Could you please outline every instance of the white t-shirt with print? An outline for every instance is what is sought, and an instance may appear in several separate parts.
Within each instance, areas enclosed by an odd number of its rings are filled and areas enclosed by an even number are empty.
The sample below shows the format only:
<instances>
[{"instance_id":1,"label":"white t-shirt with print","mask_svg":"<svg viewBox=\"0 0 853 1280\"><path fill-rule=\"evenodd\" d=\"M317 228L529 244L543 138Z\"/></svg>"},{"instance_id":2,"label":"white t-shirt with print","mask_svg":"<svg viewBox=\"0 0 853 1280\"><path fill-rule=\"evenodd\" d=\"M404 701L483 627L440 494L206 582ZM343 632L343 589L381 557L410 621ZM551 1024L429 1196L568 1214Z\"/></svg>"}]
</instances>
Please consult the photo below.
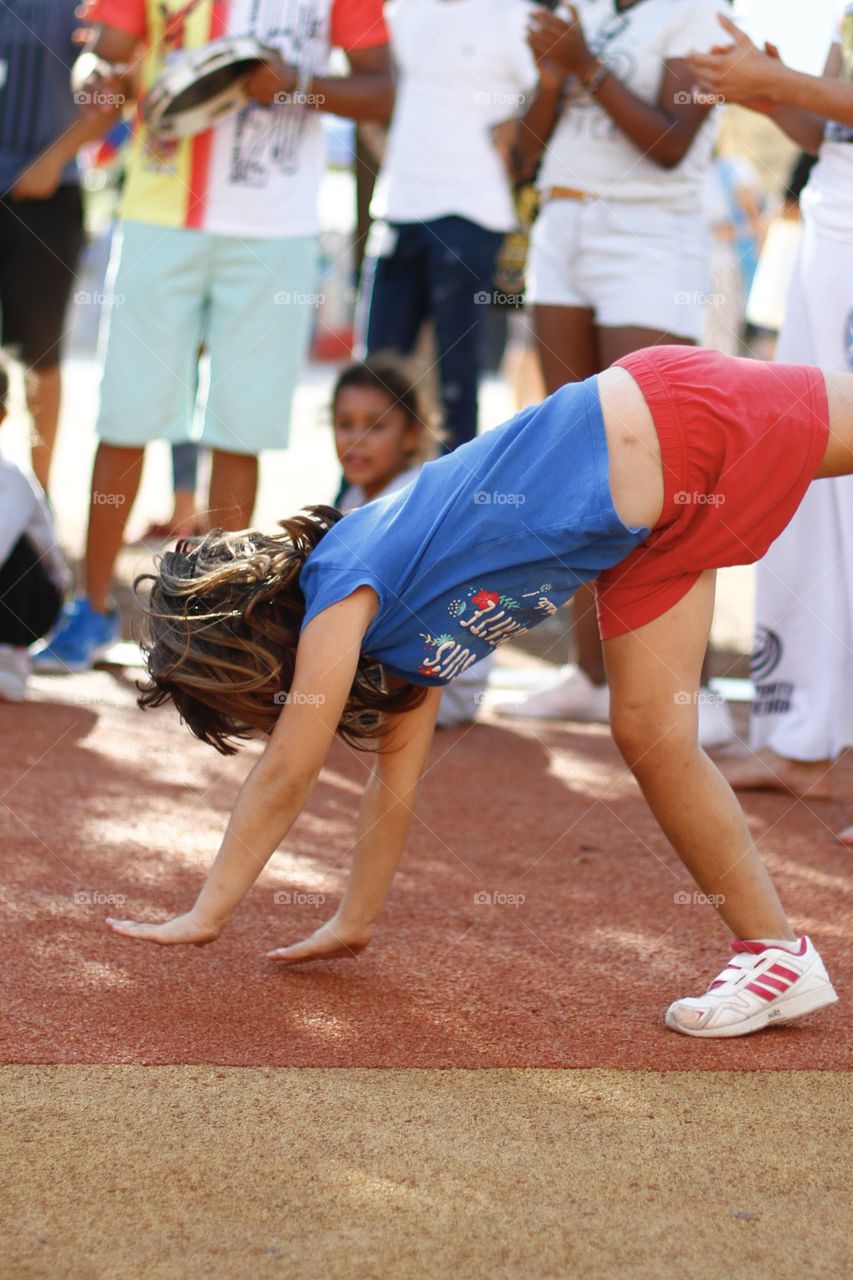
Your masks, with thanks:
<instances>
[{"instance_id":1,"label":"white t-shirt with print","mask_svg":"<svg viewBox=\"0 0 853 1280\"><path fill-rule=\"evenodd\" d=\"M319 110L278 101L267 106L252 101L240 111L192 137L164 140L151 133L139 112L128 152L121 215L124 219L167 227L195 229L243 239L315 235L319 226L317 199L325 162L323 125ZM327 71L332 46L351 51L387 43L380 0L93 0L89 21L136 35L144 48L139 77L141 99L174 60L221 37L252 34L299 70L319 77Z\"/></svg>"},{"instance_id":2,"label":"white t-shirt with print","mask_svg":"<svg viewBox=\"0 0 853 1280\"><path fill-rule=\"evenodd\" d=\"M462 216L494 231L509 230L516 222L507 175L491 137L492 126L522 112L525 94L536 85L535 63L525 37L529 7L523 0L393 0L384 10L399 76L396 105L380 179L371 208L372 216L398 222L422 221L450 215Z\"/></svg>"},{"instance_id":3,"label":"white t-shirt with print","mask_svg":"<svg viewBox=\"0 0 853 1280\"><path fill-rule=\"evenodd\" d=\"M817 163L810 174L808 183L801 196L801 206L805 214L824 235L847 242L853 241L853 127L830 121L826 127ZM841 6L839 29L837 39L841 47L842 63L840 77L849 83L853 83L853 0L846 0Z\"/></svg>"},{"instance_id":4,"label":"white t-shirt with print","mask_svg":"<svg viewBox=\"0 0 853 1280\"><path fill-rule=\"evenodd\" d=\"M583 92L577 81L567 86L569 95L546 151L537 181L541 189L561 186L580 189L606 198L654 202L672 209L694 210L701 207L703 186L711 159L717 128L716 111L712 111L701 127L683 161L673 169L665 169L643 155L593 97ZM727 40L716 15L725 9L725 0L643 0L620 12L611 0L574 0L588 46L608 63L615 75L642 100L657 104L665 61L708 49Z\"/></svg>"}]
</instances>

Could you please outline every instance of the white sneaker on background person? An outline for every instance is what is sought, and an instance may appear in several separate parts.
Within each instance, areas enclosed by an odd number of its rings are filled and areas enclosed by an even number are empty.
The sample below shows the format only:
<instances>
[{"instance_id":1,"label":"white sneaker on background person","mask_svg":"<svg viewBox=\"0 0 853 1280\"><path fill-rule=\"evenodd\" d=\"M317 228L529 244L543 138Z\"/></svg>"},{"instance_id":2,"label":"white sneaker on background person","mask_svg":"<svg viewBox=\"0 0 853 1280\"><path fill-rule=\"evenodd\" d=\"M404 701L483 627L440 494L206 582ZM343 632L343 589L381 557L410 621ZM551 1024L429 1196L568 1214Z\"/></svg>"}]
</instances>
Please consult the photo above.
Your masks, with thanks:
<instances>
[{"instance_id":1,"label":"white sneaker on background person","mask_svg":"<svg viewBox=\"0 0 853 1280\"><path fill-rule=\"evenodd\" d=\"M724 698L703 686L699 691L698 706L698 735L700 747L706 749L728 746L736 740L736 733L730 710Z\"/></svg>"},{"instance_id":2,"label":"white sneaker on background person","mask_svg":"<svg viewBox=\"0 0 853 1280\"><path fill-rule=\"evenodd\" d=\"M571 667L564 671L556 682L539 692L531 695L519 702L503 704L494 708L500 715L511 718L527 718L597 723L609 722L610 692L606 683L601 686L595 685L581 668Z\"/></svg>"},{"instance_id":3,"label":"white sneaker on background person","mask_svg":"<svg viewBox=\"0 0 853 1280\"><path fill-rule=\"evenodd\" d=\"M527 718L596 723L609 722L610 699L609 686L596 686L580 668L573 667L555 683L519 702L504 704L494 708L500 715L511 718ZM699 743L705 749L729 745L737 738L730 711L724 699L705 688L701 688L698 699Z\"/></svg>"},{"instance_id":4,"label":"white sneaker on background person","mask_svg":"<svg viewBox=\"0 0 853 1280\"><path fill-rule=\"evenodd\" d=\"M27 691L27 682L29 674L29 663L26 649L8 645L0 645L0 702L20 702L25 700Z\"/></svg>"}]
</instances>

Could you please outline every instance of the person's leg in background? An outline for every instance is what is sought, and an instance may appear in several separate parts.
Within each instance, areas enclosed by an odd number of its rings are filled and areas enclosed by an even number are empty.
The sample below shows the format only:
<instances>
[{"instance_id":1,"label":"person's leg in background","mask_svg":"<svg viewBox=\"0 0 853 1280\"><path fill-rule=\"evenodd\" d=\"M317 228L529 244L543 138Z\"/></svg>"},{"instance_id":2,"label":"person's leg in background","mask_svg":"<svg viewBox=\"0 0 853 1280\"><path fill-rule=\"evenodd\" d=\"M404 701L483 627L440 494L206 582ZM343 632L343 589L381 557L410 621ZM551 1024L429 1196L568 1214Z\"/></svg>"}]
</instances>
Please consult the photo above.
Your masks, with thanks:
<instances>
[{"instance_id":1,"label":"person's leg in background","mask_svg":"<svg viewBox=\"0 0 853 1280\"><path fill-rule=\"evenodd\" d=\"M198 351L202 335L209 238L202 232L166 229L136 222L123 224L115 239L105 289L107 300L102 321L103 376L97 430L100 440L93 467L86 549L84 590L66 607L55 635L33 658L34 669L53 673L88 669L121 635L118 613L109 607L115 565L141 477L145 442L172 434L181 439L189 432L195 405Z\"/></svg>"},{"instance_id":2,"label":"person's leg in background","mask_svg":"<svg viewBox=\"0 0 853 1280\"><path fill-rule=\"evenodd\" d=\"M170 523L170 531L174 537L186 537L200 532L197 508L197 498L199 463L201 452L200 446L194 441L179 442L171 445L174 503L173 511Z\"/></svg>"},{"instance_id":3,"label":"person's leg in background","mask_svg":"<svg viewBox=\"0 0 853 1280\"><path fill-rule=\"evenodd\" d=\"M482 321L492 303L492 278L497 254L504 236L461 217L451 216L425 223L423 228L427 241L429 305L434 324L447 452L474 438L477 432L479 387L482 359Z\"/></svg>"},{"instance_id":4,"label":"person's leg in background","mask_svg":"<svg viewBox=\"0 0 853 1280\"><path fill-rule=\"evenodd\" d=\"M209 508L210 524L232 532L250 525L258 487L260 452L287 447L292 399L303 368L320 299L317 291L317 245L314 236L243 240L230 236L211 236L212 260L205 346L210 358L209 385L204 409L201 443L212 450Z\"/></svg>"},{"instance_id":5,"label":"person's leg in background","mask_svg":"<svg viewBox=\"0 0 853 1280\"><path fill-rule=\"evenodd\" d=\"M59 363L45 367L28 368L25 377L25 390L27 406L32 422L31 456L33 470L43 489L48 491L52 461L55 446L61 401L61 375Z\"/></svg>"},{"instance_id":6,"label":"person's leg in background","mask_svg":"<svg viewBox=\"0 0 853 1280\"><path fill-rule=\"evenodd\" d=\"M32 421L31 450L33 470L43 489L48 492L61 400L60 361L69 301L75 281L84 239L82 203L78 187L65 184L51 198L0 203L0 237L3 241L0 256L0 312L2 316L2 346L15 348L25 368L26 405Z\"/></svg>"},{"instance_id":7,"label":"person's leg in background","mask_svg":"<svg viewBox=\"0 0 853 1280\"><path fill-rule=\"evenodd\" d=\"M831 766L846 746L853 745L853 476L821 479L809 492L793 520L756 568L756 644L752 662L755 690L750 729L750 754L723 764L726 775L735 788L785 790L815 800L831 796ZM853 347L848 338L853 293L849 283L853 275L853 244L824 238L806 220L776 353L777 362L812 364L830 372L848 373L853 365Z\"/></svg>"},{"instance_id":8,"label":"person's leg in background","mask_svg":"<svg viewBox=\"0 0 853 1280\"><path fill-rule=\"evenodd\" d=\"M357 344L368 356L383 351L395 351L404 357L411 354L429 310L426 242L424 230L419 224L390 225L374 224L368 244L369 256L363 267L362 297L360 303L362 333L357 334Z\"/></svg>"}]
</instances>

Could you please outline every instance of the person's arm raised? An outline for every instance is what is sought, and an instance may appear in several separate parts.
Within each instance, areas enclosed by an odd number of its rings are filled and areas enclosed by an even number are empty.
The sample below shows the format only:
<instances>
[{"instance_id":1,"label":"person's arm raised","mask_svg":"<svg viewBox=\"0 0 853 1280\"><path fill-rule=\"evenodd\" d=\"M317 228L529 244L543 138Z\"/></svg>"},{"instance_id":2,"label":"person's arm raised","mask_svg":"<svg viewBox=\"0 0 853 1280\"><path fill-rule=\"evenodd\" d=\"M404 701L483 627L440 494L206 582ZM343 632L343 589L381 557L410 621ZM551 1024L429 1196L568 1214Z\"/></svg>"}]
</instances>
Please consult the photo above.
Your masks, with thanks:
<instances>
[{"instance_id":1,"label":"person's arm raised","mask_svg":"<svg viewBox=\"0 0 853 1280\"><path fill-rule=\"evenodd\" d=\"M801 148L813 154L818 151L823 137L825 121L831 119L847 125L853 124L853 84L839 79L842 63L841 45L833 44L822 76L813 76L790 69L780 59L775 46L766 43L763 53L726 15L719 15L720 24L732 38L731 45L714 47L709 53L691 55L690 65L701 85L727 102L739 104L768 116Z\"/></svg>"},{"instance_id":2,"label":"person's arm raised","mask_svg":"<svg viewBox=\"0 0 853 1280\"><path fill-rule=\"evenodd\" d=\"M23 168L14 181L11 193L12 200L48 199L59 187L63 171L83 146L104 136L122 116L125 107L132 98L133 77L129 65L139 45L138 37L111 28L99 27L88 33L88 47L72 68L72 88L79 113L70 127L54 137L48 145Z\"/></svg>"},{"instance_id":3,"label":"person's arm raised","mask_svg":"<svg viewBox=\"0 0 853 1280\"><path fill-rule=\"evenodd\" d=\"M290 966L315 960L353 957L371 941L375 921L386 900L404 848L414 814L419 784L433 736L442 690L434 686L418 708L396 716L374 764L363 795L353 853L353 862L346 890L334 916L305 940L267 953L270 958Z\"/></svg>"},{"instance_id":4,"label":"person's arm raised","mask_svg":"<svg viewBox=\"0 0 853 1280\"><path fill-rule=\"evenodd\" d=\"M219 851L194 906L186 913L161 925L107 918L111 931L130 938L162 944L191 943L203 945L214 940L301 813L323 765L353 684L365 632L377 606L376 594L368 587L360 587L345 599L323 611L305 627L299 642L292 685L264 752L242 786Z\"/></svg>"}]
</instances>

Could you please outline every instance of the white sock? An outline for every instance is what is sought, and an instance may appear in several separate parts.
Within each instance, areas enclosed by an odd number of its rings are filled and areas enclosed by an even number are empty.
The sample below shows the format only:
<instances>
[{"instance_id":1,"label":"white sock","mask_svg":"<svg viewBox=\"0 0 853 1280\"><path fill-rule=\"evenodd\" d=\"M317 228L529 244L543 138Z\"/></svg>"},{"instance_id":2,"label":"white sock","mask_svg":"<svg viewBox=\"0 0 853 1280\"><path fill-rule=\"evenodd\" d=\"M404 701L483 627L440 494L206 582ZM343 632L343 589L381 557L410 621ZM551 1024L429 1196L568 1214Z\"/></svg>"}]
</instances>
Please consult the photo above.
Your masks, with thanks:
<instances>
[{"instance_id":1,"label":"white sock","mask_svg":"<svg viewBox=\"0 0 853 1280\"><path fill-rule=\"evenodd\" d=\"M758 942L765 946L776 947L785 950L797 950L799 945L799 940L795 939L777 939L757 938L750 941Z\"/></svg>"}]
</instances>

